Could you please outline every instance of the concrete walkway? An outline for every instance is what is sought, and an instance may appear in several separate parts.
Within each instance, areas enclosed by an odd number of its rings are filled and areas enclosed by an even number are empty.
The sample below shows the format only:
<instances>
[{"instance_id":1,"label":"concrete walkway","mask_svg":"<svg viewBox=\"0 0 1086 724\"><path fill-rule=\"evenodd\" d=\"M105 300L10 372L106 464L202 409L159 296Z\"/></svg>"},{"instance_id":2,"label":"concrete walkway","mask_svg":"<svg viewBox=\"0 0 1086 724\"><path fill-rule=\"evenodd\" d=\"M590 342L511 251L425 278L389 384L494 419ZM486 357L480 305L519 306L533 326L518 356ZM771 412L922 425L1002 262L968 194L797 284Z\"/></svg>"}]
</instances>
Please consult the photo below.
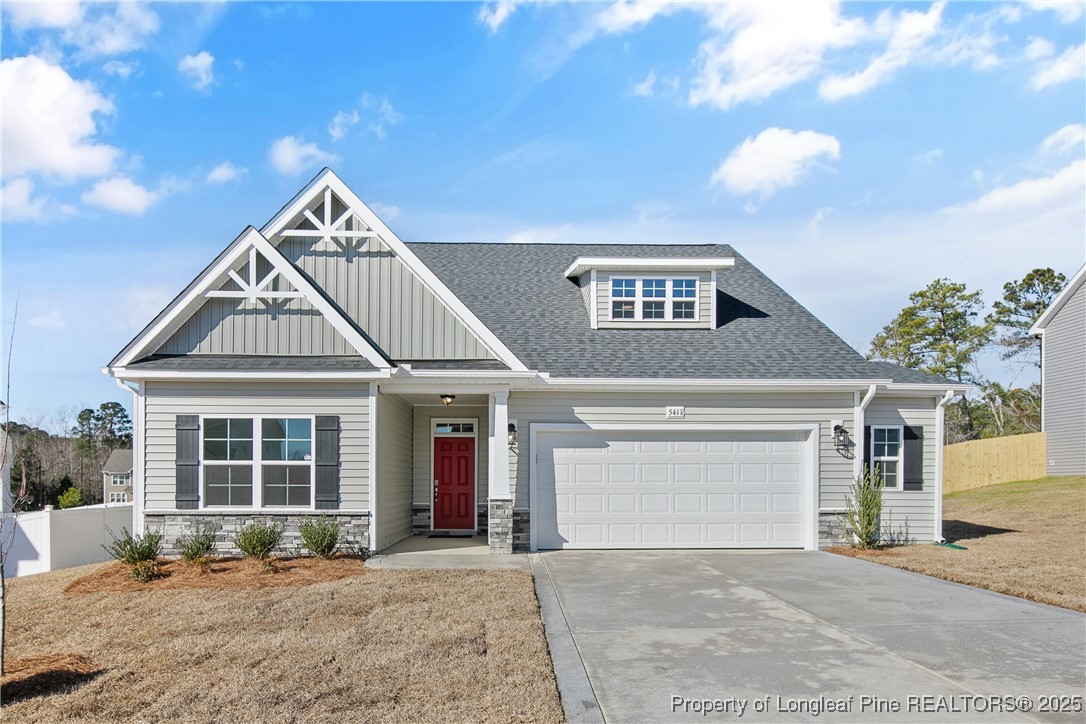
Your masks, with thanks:
<instances>
[{"instance_id":1,"label":"concrete walkway","mask_svg":"<svg viewBox=\"0 0 1086 724\"><path fill-rule=\"evenodd\" d=\"M1041 713L1042 696L1082 697L1086 685L1086 615L1034 603L862 561L818 552L544 552L533 559L541 605L567 715L572 721L645 722L696 721L1083 721L1083 713ZM997 711L1018 707L1002 697L1030 697L1030 711ZM850 702L846 711L828 712L829 700ZM823 708L815 720L811 708Z\"/></svg>"},{"instance_id":2,"label":"concrete walkway","mask_svg":"<svg viewBox=\"0 0 1086 724\"><path fill-rule=\"evenodd\" d=\"M436 537L420 536L406 538L366 561L367 566L378 568L462 568L485 569L512 569L529 570L529 564L525 554L491 555L486 536L474 536L470 538Z\"/></svg>"}]
</instances>

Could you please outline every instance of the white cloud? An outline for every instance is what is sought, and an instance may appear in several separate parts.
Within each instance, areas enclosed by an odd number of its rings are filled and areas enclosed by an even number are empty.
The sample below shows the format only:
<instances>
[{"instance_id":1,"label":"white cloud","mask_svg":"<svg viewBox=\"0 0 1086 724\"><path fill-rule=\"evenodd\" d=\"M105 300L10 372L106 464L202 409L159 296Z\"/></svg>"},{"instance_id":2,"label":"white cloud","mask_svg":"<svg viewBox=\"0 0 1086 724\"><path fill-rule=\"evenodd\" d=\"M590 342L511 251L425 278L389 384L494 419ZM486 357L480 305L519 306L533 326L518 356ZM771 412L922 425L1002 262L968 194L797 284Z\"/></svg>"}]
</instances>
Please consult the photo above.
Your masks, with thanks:
<instances>
[{"instance_id":1,"label":"white cloud","mask_svg":"<svg viewBox=\"0 0 1086 724\"><path fill-rule=\"evenodd\" d=\"M939 29L945 2L936 2L926 12L902 11L893 20L888 11L881 15L877 25L889 26L889 40L885 51L862 70L852 74L827 76L820 82L819 91L821 98L831 101L864 93L888 78L897 70L913 62L928 42Z\"/></svg>"},{"instance_id":2,"label":"white cloud","mask_svg":"<svg viewBox=\"0 0 1086 724\"><path fill-rule=\"evenodd\" d=\"M32 327L55 330L64 328L66 325L66 319L59 309L52 309L37 314L29 319L28 324Z\"/></svg>"},{"instance_id":3,"label":"white cloud","mask_svg":"<svg viewBox=\"0 0 1086 724\"><path fill-rule=\"evenodd\" d=\"M248 173L248 169L234 166L230 161L224 161L213 168L206 177L206 182L212 184L221 184L233 181L238 180Z\"/></svg>"},{"instance_id":4,"label":"white cloud","mask_svg":"<svg viewBox=\"0 0 1086 724\"><path fill-rule=\"evenodd\" d=\"M1046 39L1038 37L1032 37L1025 49L1024 54L1028 60L1038 60L1052 56L1055 52L1055 47L1051 42Z\"/></svg>"},{"instance_id":5,"label":"white cloud","mask_svg":"<svg viewBox=\"0 0 1086 724\"><path fill-rule=\"evenodd\" d=\"M632 85L629 93L634 96L645 97L651 97L654 92L654 87L657 79L655 70L650 70L643 80Z\"/></svg>"},{"instance_id":6,"label":"white cloud","mask_svg":"<svg viewBox=\"0 0 1086 724\"><path fill-rule=\"evenodd\" d=\"M519 3L515 0L498 0L495 2L487 2L478 10L477 19L486 26L491 34L497 33L504 24L515 11Z\"/></svg>"},{"instance_id":7,"label":"white cloud","mask_svg":"<svg viewBox=\"0 0 1086 724\"><path fill-rule=\"evenodd\" d=\"M1075 21L1082 16L1084 7L1083 3L1079 0L1028 0L1026 5L1035 11L1051 11L1055 12L1063 23L1070 23Z\"/></svg>"},{"instance_id":8,"label":"white cloud","mask_svg":"<svg viewBox=\"0 0 1086 724\"><path fill-rule=\"evenodd\" d=\"M328 126L328 132L332 139L337 141L345 137L348 128L358 123L361 118L357 110L353 110L349 113L342 111L337 112Z\"/></svg>"},{"instance_id":9,"label":"white cloud","mask_svg":"<svg viewBox=\"0 0 1086 724\"><path fill-rule=\"evenodd\" d=\"M118 60L112 60L107 62L102 66L102 70L109 75L119 77L123 79L127 79L138 69L139 65L138 61L125 62Z\"/></svg>"},{"instance_id":10,"label":"white cloud","mask_svg":"<svg viewBox=\"0 0 1086 724\"><path fill-rule=\"evenodd\" d=\"M44 197L33 198L34 183L30 179L22 178L15 178L4 184L0 190L0 217L4 222L27 221L47 221L47 215L46 211L49 200Z\"/></svg>"},{"instance_id":11,"label":"white cloud","mask_svg":"<svg viewBox=\"0 0 1086 724\"><path fill-rule=\"evenodd\" d=\"M372 211L383 221L387 223L392 221L399 216L401 209L397 206L376 201L371 203L367 204Z\"/></svg>"},{"instance_id":12,"label":"white cloud","mask_svg":"<svg viewBox=\"0 0 1086 724\"><path fill-rule=\"evenodd\" d=\"M1072 80L1084 77L1086 73L1086 44L1069 48L1050 62L1041 64L1031 79L1030 85L1035 90L1040 90Z\"/></svg>"},{"instance_id":13,"label":"white cloud","mask_svg":"<svg viewBox=\"0 0 1086 724\"><path fill-rule=\"evenodd\" d=\"M1081 147L1086 141L1086 127L1082 124L1070 124L1049 135L1041 144L1041 151L1048 153L1061 154Z\"/></svg>"},{"instance_id":14,"label":"white cloud","mask_svg":"<svg viewBox=\"0 0 1086 724\"><path fill-rule=\"evenodd\" d=\"M375 134L377 138L382 139L386 138L386 127L398 124L403 120L403 115L397 111L386 97L378 98L365 92L360 99L361 108L369 110L374 110L376 114L376 119L368 125L369 130Z\"/></svg>"},{"instance_id":15,"label":"white cloud","mask_svg":"<svg viewBox=\"0 0 1086 724\"><path fill-rule=\"evenodd\" d=\"M177 68L181 75L192 82L193 88L201 91L206 89L214 82L213 66L215 57L206 51L202 51L195 55L187 55L179 61Z\"/></svg>"},{"instance_id":16,"label":"white cloud","mask_svg":"<svg viewBox=\"0 0 1086 724\"><path fill-rule=\"evenodd\" d=\"M673 3L653 2L630 2L626 0L618 0L599 13L594 22L601 31L608 33L622 33L645 25L659 15L666 15L683 7L685 3L677 2Z\"/></svg>"},{"instance_id":17,"label":"white cloud","mask_svg":"<svg viewBox=\"0 0 1086 724\"><path fill-rule=\"evenodd\" d=\"M749 137L722 162L710 179L711 183L720 184L729 193L742 196L757 194L763 201L781 189L795 185L799 179L823 158L834 160L840 158L840 143L835 137L808 130L800 131L770 127L755 137ZM758 206L749 204L747 211L755 210Z\"/></svg>"},{"instance_id":18,"label":"white cloud","mask_svg":"<svg viewBox=\"0 0 1086 724\"><path fill-rule=\"evenodd\" d=\"M0 104L4 109L2 136L4 176L21 176L29 173L59 177L68 180L89 176L98 176L108 173L121 153L119 149L92 141L97 129L95 114L110 114L114 112L114 104L100 93L92 82L74 80L64 69L37 56L32 55L0 60Z\"/></svg>"},{"instance_id":19,"label":"white cloud","mask_svg":"<svg viewBox=\"0 0 1086 724\"><path fill-rule=\"evenodd\" d=\"M157 203L169 193L164 190L152 191L136 183L124 176L114 176L96 182L92 188L81 196L83 202L89 205L124 214L140 215Z\"/></svg>"},{"instance_id":20,"label":"white cloud","mask_svg":"<svg viewBox=\"0 0 1086 724\"><path fill-rule=\"evenodd\" d=\"M318 164L330 163L338 159L335 155L321 150L315 143L307 143L293 136L287 136L274 142L269 151L269 159L275 169L280 173L286 175L295 175L306 169Z\"/></svg>"},{"instance_id":21,"label":"white cloud","mask_svg":"<svg viewBox=\"0 0 1086 724\"><path fill-rule=\"evenodd\" d=\"M924 165L930 165L943 156L943 151L940 147L935 149L932 149L914 156L913 160L918 163Z\"/></svg>"},{"instance_id":22,"label":"white cloud","mask_svg":"<svg viewBox=\"0 0 1086 724\"><path fill-rule=\"evenodd\" d=\"M18 30L31 29L58 29L69 28L77 25L83 20L84 12L84 6L77 2L55 2L39 1L37 2L10 2L4 4L4 12L12 26Z\"/></svg>"},{"instance_id":23,"label":"white cloud","mask_svg":"<svg viewBox=\"0 0 1086 724\"><path fill-rule=\"evenodd\" d=\"M982 212L998 212L1052 206L1069 202L1081 202L1086 186L1086 160L1080 159L1074 161L1050 176L1024 180L1012 185L995 188L974 201L963 206L953 207L948 210L955 211Z\"/></svg>"},{"instance_id":24,"label":"white cloud","mask_svg":"<svg viewBox=\"0 0 1086 724\"><path fill-rule=\"evenodd\" d=\"M119 2L112 6L95 3L88 6L95 8L93 16L66 27L62 38L64 42L77 46L85 57L96 57L121 54L142 48L159 29L159 20L156 14L143 4L134 2Z\"/></svg>"},{"instance_id":25,"label":"white cloud","mask_svg":"<svg viewBox=\"0 0 1086 724\"><path fill-rule=\"evenodd\" d=\"M839 3L808 2L798 3L758 2L705 6L712 11L709 24L718 34L700 45L698 55L699 68L689 94L689 103L694 106L710 103L725 111L743 102L760 101L819 72L824 54L829 49L849 46L857 42L865 33L864 22L859 18L842 19Z\"/></svg>"}]
</instances>

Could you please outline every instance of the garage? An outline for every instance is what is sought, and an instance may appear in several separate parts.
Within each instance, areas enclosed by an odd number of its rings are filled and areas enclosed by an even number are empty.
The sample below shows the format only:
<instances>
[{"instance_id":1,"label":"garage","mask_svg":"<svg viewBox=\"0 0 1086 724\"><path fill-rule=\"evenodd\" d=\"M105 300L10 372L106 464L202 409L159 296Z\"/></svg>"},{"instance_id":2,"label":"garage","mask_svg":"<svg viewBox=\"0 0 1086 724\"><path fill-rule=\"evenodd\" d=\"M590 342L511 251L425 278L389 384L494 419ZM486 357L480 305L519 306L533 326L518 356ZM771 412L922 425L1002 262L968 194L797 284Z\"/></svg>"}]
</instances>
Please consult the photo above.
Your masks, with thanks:
<instances>
[{"instance_id":1,"label":"garage","mask_svg":"<svg viewBox=\"0 0 1086 724\"><path fill-rule=\"evenodd\" d=\"M589 548L804 548L813 536L813 457L810 430L632 430L544 429L533 435L536 450L531 521L535 549Z\"/></svg>"}]
</instances>

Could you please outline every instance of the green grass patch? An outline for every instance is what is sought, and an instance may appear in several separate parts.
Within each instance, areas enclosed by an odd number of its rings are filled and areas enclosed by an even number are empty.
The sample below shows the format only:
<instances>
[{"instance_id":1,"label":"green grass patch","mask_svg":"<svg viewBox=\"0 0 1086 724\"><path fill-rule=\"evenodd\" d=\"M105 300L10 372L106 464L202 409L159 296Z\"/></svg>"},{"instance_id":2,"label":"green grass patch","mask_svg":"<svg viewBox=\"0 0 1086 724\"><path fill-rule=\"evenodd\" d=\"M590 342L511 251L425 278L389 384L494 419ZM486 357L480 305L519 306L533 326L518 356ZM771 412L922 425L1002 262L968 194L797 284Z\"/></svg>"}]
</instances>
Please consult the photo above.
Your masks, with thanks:
<instances>
[{"instance_id":1,"label":"green grass patch","mask_svg":"<svg viewBox=\"0 0 1086 724\"><path fill-rule=\"evenodd\" d=\"M946 494L943 500L978 505L997 505L1001 507L1033 506L1039 498L1053 497L1053 503L1080 506L1086 503L1086 477L1072 476L1070 477L1047 477L1042 479L999 484Z\"/></svg>"}]
</instances>

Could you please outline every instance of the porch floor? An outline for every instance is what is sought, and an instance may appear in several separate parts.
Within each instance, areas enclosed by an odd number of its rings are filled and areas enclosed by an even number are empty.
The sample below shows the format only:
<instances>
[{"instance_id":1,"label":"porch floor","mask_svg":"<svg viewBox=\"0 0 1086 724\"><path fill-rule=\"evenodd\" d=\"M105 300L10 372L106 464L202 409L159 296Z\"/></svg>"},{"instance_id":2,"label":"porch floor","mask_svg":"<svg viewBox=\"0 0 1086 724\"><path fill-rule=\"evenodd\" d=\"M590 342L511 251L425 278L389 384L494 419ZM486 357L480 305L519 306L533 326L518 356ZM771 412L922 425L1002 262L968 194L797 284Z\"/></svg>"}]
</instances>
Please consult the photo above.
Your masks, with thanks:
<instances>
[{"instance_id":1,"label":"porch floor","mask_svg":"<svg viewBox=\"0 0 1086 724\"><path fill-rule=\"evenodd\" d=\"M468 538L438 537L432 538L425 535L416 535L394 544L368 560L366 565L378 568L465 568L488 569L514 569L529 570L527 556L523 554L491 555L486 535L479 535Z\"/></svg>"}]
</instances>

